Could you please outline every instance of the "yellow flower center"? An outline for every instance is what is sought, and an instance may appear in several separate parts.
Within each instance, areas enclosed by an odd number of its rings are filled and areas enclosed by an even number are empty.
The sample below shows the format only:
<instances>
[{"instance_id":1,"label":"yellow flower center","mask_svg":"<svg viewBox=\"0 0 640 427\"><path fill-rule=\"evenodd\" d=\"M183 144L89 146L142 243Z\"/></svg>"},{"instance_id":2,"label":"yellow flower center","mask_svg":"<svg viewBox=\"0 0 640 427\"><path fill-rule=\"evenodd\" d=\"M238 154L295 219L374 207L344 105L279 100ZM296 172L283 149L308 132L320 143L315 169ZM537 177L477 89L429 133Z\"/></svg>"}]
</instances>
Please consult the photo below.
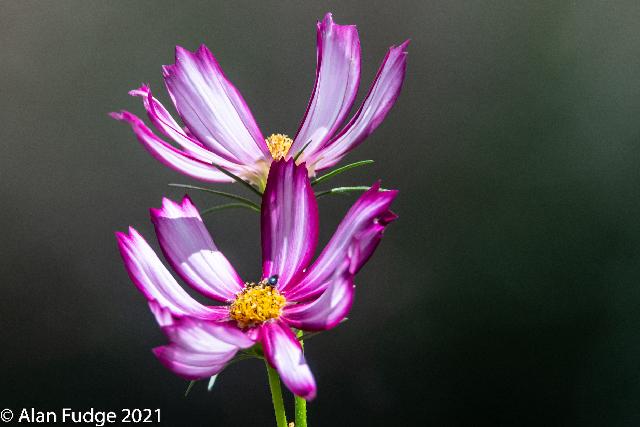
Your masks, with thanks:
<instances>
[{"instance_id":1,"label":"yellow flower center","mask_svg":"<svg viewBox=\"0 0 640 427\"><path fill-rule=\"evenodd\" d=\"M256 284L254 283L246 283L244 288L241 292L237 294L235 301L230 305L230 317L237 321L239 328L252 327L274 318L278 318L286 302L286 298L276 289L272 286L268 284L268 278Z\"/></svg>"},{"instance_id":2,"label":"yellow flower center","mask_svg":"<svg viewBox=\"0 0 640 427\"><path fill-rule=\"evenodd\" d=\"M269 150L274 160L278 160L282 159L287 155L290 148L293 142L293 140L286 135L282 134L273 134L265 140Z\"/></svg>"}]
</instances>

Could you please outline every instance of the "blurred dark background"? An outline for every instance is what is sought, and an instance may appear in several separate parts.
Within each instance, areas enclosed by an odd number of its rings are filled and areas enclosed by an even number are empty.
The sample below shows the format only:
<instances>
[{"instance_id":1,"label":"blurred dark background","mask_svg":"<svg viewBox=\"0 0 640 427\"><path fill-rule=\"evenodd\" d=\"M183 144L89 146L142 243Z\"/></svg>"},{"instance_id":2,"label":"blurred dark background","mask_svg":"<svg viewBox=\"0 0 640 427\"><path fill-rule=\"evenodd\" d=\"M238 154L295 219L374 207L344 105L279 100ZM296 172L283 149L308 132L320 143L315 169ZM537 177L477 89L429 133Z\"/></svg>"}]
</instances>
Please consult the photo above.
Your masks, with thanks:
<instances>
[{"instance_id":1,"label":"blurred dark background","mask_svg":"<svg viewBox=\"0 0 640 427\"><path fill-rule=\"evenodd\" d=\"M157 247L146 211L165 195L178 199L183 193L166 183L197 183L158 164L137 142L128 127L109 118L106 113L124 108L143 115L143 107L126 92L147 81L160 99L167 102L159 67L172 62L176 43L191 49L206 42L250 105L262 131L294 134L308 101L315 73L315 22L330 10L338 23L357 23L363 51L361 100L388 47L411 37L408 72L403 93L385 123L346 160L375 159L375 164L340 177L340 185L371 184L376 178L402 191L394 206L401 219L390 226L375 256L359 276L356 301L349 322L308 342L307 357L319 384L318 399L309 405L311 426L342 425L581 425L631 426L640 424L640 121L640 4L636 1L444 1L252 2L3 1L0 5L1 202L0 406L12 408L162 408L163 426L274 425L264 366L257 361L238 363L223 373L211 394L201 382L184 398L185 382L163 369L149 350L165 342L141 296L127 278L112 233L133 224ZM226 211L206 219L216 242L244 277L256 277L260 267L258 216L246 211ZM320 199L323 244L355 197ZM201 208L220 203L214 197L192 194Z\"/></svg>"}]
</instances>

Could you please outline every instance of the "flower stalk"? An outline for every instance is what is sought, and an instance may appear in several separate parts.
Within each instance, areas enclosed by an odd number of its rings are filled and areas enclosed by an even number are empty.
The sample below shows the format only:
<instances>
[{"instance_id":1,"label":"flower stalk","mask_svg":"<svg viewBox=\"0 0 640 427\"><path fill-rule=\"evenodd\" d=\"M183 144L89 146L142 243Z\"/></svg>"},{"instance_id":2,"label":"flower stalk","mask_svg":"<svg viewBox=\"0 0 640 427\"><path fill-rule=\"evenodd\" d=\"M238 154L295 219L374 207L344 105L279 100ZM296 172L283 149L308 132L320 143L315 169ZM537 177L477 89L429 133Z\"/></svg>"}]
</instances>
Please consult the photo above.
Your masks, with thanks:
<instances>
[{"instance_id":1,"label":"flower stalk","mask_svg":"<svg viewBox=\"0 0 640 427\"><path fill-rule=\"evenodd\" d=\"M285 412L281 388L280 379L277 371L270 366L269 362L265 360L269 383L275 415L277 427L287 427L286 413Z\"/></svg>"},{"instance_id":2,"label":"flower stalk","mask_svg":"<svg viewBox=\"0 0 640 427\"><path fill-rule=\"evenodd\" d=\"M294 394L295 427L307 427L307 419L306 400ZM300 330L297 334L300 344L304 351L304 344L302 339L301 339L304 334L304 332Z\"/></svg>"}]
</instances>

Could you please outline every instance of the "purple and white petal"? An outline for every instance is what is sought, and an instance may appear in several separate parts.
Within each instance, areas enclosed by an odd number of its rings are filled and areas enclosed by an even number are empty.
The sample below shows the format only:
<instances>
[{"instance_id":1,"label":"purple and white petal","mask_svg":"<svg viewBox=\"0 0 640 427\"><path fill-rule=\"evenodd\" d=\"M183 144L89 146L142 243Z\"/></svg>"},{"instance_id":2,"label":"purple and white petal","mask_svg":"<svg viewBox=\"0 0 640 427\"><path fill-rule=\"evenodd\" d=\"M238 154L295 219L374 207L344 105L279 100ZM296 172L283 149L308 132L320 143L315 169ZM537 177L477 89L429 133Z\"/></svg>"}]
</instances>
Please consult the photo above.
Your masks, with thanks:
<instances>
[{"instance_id":1,"label":"purple and white petal","mask_svg":"<svg viewBox=\"0 0 640 427\"><path fill-rule=\"evenodd\" d=\"M116 236L120 252L131 280L150 302L155 301L159 307L166 309L174 316L178 317L185 316L190 316L203 319L219 319L219 311L201 304L186 293L164 266L153 250L139 233L130 226L128 235L117 231Z\"/></svg>"},{"instance_id":2,"label":"purple and white petal","mask_svg":"<svg viewBox=\"0 0 640 427\"><path fill-rule=\"evenodd\" d=\"M289 327L280 321L272 321L262 325L261 329L260 338L263 348L266 360L277 370L283 382L291 392L307 400L312 400L316 394L316 387L315 380L305 360L301 345Z\"/></svg>"},{"instance_id":3,"label":"purple and white petal","mask_svg":"<svg viewBox=\"0 0 640 427\"><path fill-rule=\"evenodd\" d=\"M149 209L163 253L175 271L191 286L204 295L223 302L229 302L235 299L237 293L243 289L243 283L238 274L223 254L216 247L199 214L189 197L185 196L180 205L164 197L161 209Z\"/></svg>"},{"instance_id":4,"label":"purple and white petal","mask_svg":"<svg viewBox=\"0 0 640 427\"><path fill-rule=\"evenodd\" d=\"M284 286L306 267L313 256L316 247L318 235L318 212L317 203L309 181L307 169L304 165L296 166L293 160L272 162L264 194L262 199L261 218L263 277L279 276L278 287Z\"/></svg>"},{"instance_id":5,"label":"purple and white petal","mask_svg":"<svg viewBox=\"0 0 640 427\"><path fill-rule=\"evenodd\" d=\"M314 297L327 288L334 273L343 263L345 259L351 259L351 273L356 274L373 253L381 238L386 225L397 217L388 208L398 193L394 190L381 191L379 183L376 183L358 199L341 222L331 239L320 255L300 281L282 289L288 301L301 301Z\"/></svg>"},{"instance_id":6,"label":"purple and white petal","mask_svg":"<svg viewBox=\"0 0 640 427\"><path fill-rule=\"evenodd\" d=\"M329 279L329 285L319 297L311 302L292 305L285 307L283 311L282 318L289 325L296 328L310 331L327 330L333 328L345 318L351 308L353 302L354 292L353 275L350 271L351 260L345 260L342 267L336 271L334 275Z\"/></svg>"},{"instance_id":7,"label":"purple and white petal","mask_svg":"<svg viewBox=\"0 0 640 427\"><path fill-rule=\"evenodd\" d=\"M135 115L126 111L122 111L118 113L111 113L112 117L118 120L128 122L131 126L137 138L150 153L154 157L162 163L171 168L186 175L203 181L212 182L233 182L233 180L214 167L209 164L197 159L191 155L180 150L159 138Z\"/></svg>"},{"instance_id":8,"label":"purple and white petal","mask_svg":"<svg viewBox=\"0 0 640 427\"><path fill-rule=\"evenodd\" d=\"M157 301L153 300L148 302L148 305L157 322L160 327L163 327L172 325L181 319L180 317L174 317L169 309L159 305ZM207 315L207 320L217 322L230 320L229 311L229 306L225 305L223 306L206 306L209 312Z\"/></svg>"},{"instance_id":9,"label":"purple and white petal","mask_svg":"<svg viewBox=\"0 0 640 427\"><path fill-rule=\"evenodd\" d=\"M356 27L352 25L335 25L329 12L322 22L317 22L317 60L316 79L311 97L306 112L289 153L293 156L307 144L311 141L301 156L300 161L312 157L332 136L338 129L351 109L357 92L360 76L360 43Z\"/></svg>"},{"instance_id":10,"label":"purple and white petal","mask_svg":"<svg viewBox=\"0 0 640 427\"><path fill-rule=\"evenodd\" d=\"M186 380L199 380L217 374L223 370L229 360L218 361L219 357L212 357L208 355L194 354L172 345L159 346L152 350L154 354L162 364L162 365L175 374Z\"/></svg>"},{"instance_id":11,"label":"purple and white petal","mask_svg":"<svg viewBox=\"0 0 640 427\"><path fill-rule=\"evenodd\" d=\"M128 93L133 96L141 97L149 118L152 122L162 133L176 142L187 152L197 159L207 163L215 163L233 172L240 174L247 167L234 162L233 159L220 156L212 152L199 141L185 132L161 103L152 94L148 85L143 85L139 88Z\"/></svg>"},{"instance_id":12,"label":"purple and white petal","mask_svg":"<svg viewBox=\"0 0 640 427\"><path fill-rule=\"evenodd\" d=\"M309 164L314 164L315 170L321 170L332 166L339 162L346 154L358 145L372 133L382 122L394 104L399 95L406 73L407 47L409 40L396 47L391 47L384 59L371 88L362 105L354 116L339 134L337 135L319 151L315 157L307 159Z\"/></svg>"},{"instance_id":13,"label":"purple and white petal","mask_svg":"<svg viewBox=\"0 0 640 427\"><path fill-rule=\"evenodd\" d=\"M194 319L184 318L174 324L163 329L171 344L153 349L154 353L165 367L185 379L195 380L207 377L220 372L235 355L239 349L249 348L255 343L230 322L224 323L199 321Z\"/></svg>"},{"instance_id":14,"label":"purple and white petal","mask_svg":"<svg viewBox=\"0 0 640 427\"><path fill-rule=\"evenodd\" d=\"M195 319L186 317L176 321L175 323L162 329L170 342L192 352L219 354L227 353L232 350L243 349L251 347L255 342L246 333L239 329L234 321L222 322L202 321Z\"/></svg>"},{"instance_id":15,"label":"purple and white petal","mask_svg":"<svg viewBox=\"0 0 640 427\"><path fill-rule=\"evenodd\" d=\"M207 147L217 154L241 164L252 165L263 158L271 158L266 143L247 105L239 92L225 76L221 68L207 47L203 45L194 53L180 47L176 47L175 64L162 67L167 88L180 115L192 134Z\"/></svg>"}]
</instances>

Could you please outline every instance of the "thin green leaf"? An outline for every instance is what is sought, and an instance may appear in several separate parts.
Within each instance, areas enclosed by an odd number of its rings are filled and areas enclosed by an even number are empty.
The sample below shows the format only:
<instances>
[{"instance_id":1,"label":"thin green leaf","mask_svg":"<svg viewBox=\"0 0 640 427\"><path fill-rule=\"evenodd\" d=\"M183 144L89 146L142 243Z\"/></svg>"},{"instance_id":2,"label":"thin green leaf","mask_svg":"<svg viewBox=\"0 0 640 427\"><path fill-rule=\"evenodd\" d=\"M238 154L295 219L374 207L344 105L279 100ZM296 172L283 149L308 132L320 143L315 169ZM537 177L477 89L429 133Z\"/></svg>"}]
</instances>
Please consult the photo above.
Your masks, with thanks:
<instances>
[{"instance_id":1,"label":"thin green leaf","mask_svg":"<svg viewBox=\"0 0 640 427\"><path fill-rule=\"evenodd\" d=\"M201 191L240 201L246 204L253 205L256 209L260 209L259 205L252 201L248 199L238 195L203 187L201 187L185 184L170 183L169 186L173 187L189 189Z\"/></svg>"},{"instance_id":2,"label":"thin green leaf","mask_svg":"<svg viewBox=\"0 0 640 427\"><path fill-rule=\"evenodd\" d=\"M297 161L300 156L309 145L312 141L313 140L309 140L298 152L294 157L293 160L294 162L298 162Z\"/></svg>"},{"instance_id":3,"label":"thin green leaf","mask_svg":"<svg viewBox=\"0 0 640 427\"><path fill-rule=\"evenodd\" d=\"M316 198L322 197L329 194L345 194L357 192L362 192L370 189L370 186L354 186L350 187L338 187L316 193L315 194ZM381 189L381 191L388 191L385 189Z\"/></svg>"},{"instance_id":4,"label":"thin green leaf","mask_svg":"<svg viewBox=\"0 0 640 427\"><path fill-rule=\"evenodd\" d=\"M350 169L370 164L375 162L372 160L364 160L345 165L315 179L311 183L311 185L316 185L335 176L344 172Z\"/></svg>"},{"instance_id":5,"label":"thin green leaf","mask_svg":"<svg viewBox=\"0 0 640 427\"><path fill-rule=\"evenodd\" d=\"M248 182L219 165L218 165L214 163L211 164L223 173L228 176L235 180L237 182L243 185L255 193L260 197L262 197L262 193L253 186Z\"/></svg>"},{"instance_id":6,"label":"thin green leaf","mask_svg":"<svg viewBox=\"0 0 640 427\"><path fill-rule=\"evenodd\" d=\"M193 387L196 382L194 379L192 382L191 380L184 394L185 397L187 397Z\"/></svg>"},{"instance_id":7,"label":"thin green leaf","mask_svg":"<svg viewBox=\"0 0 640 427\"><path fill-rule=\"evenodd\" d=\"M260 209L248 204L242 203L228 203L230 204L225 204L212 207L201 211L201 215L204 215L222 210L238 208L243 208L251 210L255 212L260 212Z\"/></svg>"}]
</instances>

